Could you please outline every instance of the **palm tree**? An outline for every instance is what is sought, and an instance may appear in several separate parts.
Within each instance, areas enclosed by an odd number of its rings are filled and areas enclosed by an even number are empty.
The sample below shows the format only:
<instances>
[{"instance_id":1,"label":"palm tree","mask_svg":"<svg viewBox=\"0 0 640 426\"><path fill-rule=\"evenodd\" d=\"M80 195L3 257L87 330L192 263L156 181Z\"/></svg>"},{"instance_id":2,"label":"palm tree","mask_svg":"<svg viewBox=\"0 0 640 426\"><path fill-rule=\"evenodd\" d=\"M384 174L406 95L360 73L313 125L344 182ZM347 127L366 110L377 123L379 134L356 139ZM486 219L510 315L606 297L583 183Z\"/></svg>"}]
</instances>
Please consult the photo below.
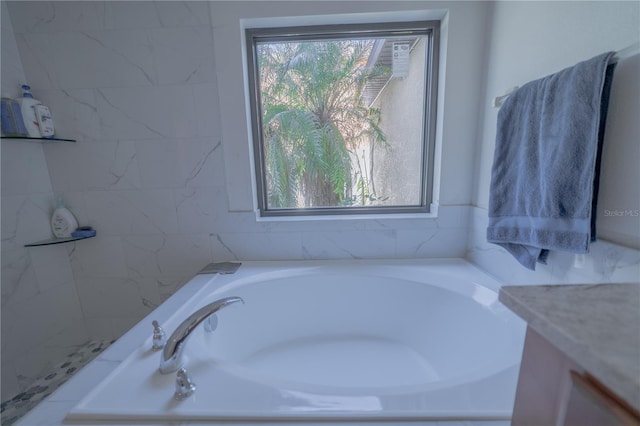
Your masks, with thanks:
<instances>
[{"instance_id":1,"label":"palm tree","mask_svg":"<svg viewBox=\"0 0 640 426\"><path fill-rule=\"evenodd\" d=\"M379 110L365 106L361 96L367 80L386 71L379 68L367 68L367 61L373 44L373 40L339 40L335 41L260 44L258 52L264 151L269 208L328 207L348 204L353 201L352 187L361 188L368 178L361 170L352 171L352 158L357 147L370 143L387 143L379 124Z\"/></svg>"}]
</instances>

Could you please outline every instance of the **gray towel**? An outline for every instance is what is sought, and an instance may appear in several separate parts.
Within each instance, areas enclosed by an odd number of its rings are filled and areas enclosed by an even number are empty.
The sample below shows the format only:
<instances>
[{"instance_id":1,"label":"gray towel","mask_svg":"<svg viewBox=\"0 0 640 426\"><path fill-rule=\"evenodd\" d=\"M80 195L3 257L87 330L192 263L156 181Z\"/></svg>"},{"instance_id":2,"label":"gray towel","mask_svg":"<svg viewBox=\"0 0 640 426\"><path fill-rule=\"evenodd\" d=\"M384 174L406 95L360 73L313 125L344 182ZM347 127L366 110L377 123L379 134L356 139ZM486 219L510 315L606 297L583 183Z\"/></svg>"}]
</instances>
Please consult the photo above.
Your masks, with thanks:
<instances>
[{"instance_id":1,"label":"gray towel","mask_svg":"<svg viewBox=\"0 0 640 426\"><path fill-rule=\"evenodd\" d=\"M590 241L595 239L595 203L597 196L599 160L613 67L608 65L614 52L605 53L549 76L528 83L510 95L499 111L495 151L490 190L488 240L505 248L525 267L534 270L537 261L545 264L549 249L574 253L588 253Z\"/></svg>"}]
</instances>

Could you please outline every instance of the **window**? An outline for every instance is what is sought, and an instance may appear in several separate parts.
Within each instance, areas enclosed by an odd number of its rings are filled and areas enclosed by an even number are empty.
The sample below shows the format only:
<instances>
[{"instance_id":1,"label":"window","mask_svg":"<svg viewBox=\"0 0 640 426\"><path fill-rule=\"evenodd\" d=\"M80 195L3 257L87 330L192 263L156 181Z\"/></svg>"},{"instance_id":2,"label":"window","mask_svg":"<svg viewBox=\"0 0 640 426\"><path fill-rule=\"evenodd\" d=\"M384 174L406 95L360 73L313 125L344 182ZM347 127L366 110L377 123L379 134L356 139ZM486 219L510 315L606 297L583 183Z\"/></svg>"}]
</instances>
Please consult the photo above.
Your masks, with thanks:
<instances>
[{"instance_id":1,"label":"window","mask_svg":"<svg viewBox=\"0 0 640 426\"><path fill-rule=\"evenodd\" d=\"M262 216L427 212L431 201L437 84L437 52L439 23L435 21L276 28L254 28L246 30L254 153L259 210Z\"/></svg>"}]
</instances>

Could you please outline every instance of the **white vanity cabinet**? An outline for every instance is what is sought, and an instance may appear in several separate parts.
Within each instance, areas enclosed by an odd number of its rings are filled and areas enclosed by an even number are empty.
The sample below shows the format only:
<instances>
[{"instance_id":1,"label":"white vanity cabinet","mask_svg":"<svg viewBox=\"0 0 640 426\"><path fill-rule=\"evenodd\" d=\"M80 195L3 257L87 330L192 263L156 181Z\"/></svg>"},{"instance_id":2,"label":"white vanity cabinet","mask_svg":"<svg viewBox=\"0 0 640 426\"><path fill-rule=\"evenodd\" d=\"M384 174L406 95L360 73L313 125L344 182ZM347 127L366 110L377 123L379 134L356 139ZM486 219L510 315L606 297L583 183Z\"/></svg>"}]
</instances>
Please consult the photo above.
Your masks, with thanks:
<instances>
[{"instance_id":1,"label":"white vanity cabinet","mask_svg":"<svg viewBox=\"0 0 640 426\"><path fill-rule=\"evenodd\" d=\"M512 425L560 425L575 426L640 425L640 284L603 284L599 285L519 286L502 287L499 300L528 322L528 326L520 371L512 420Z\"/></svg>"}]
</instances>

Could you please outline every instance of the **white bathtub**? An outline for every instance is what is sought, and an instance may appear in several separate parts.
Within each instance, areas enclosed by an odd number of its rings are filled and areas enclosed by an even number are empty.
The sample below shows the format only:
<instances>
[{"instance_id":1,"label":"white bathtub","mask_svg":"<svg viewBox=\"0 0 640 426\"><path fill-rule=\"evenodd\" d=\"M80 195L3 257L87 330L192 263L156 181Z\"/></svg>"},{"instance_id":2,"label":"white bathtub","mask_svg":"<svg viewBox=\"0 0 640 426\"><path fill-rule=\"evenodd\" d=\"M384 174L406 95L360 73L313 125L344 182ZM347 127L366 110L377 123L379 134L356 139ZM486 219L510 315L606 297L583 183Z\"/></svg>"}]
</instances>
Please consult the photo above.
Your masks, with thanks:
<instances>
[{"instance_id":1,"label":"white bathtub","mask_svg":"<svg viewBox=\"0 0 640 426\"><path fill-rule=\"evenodd\" d=\"M246 304L235 304L218 312L218 329L208 334L202 326L194 331L185 349L186 367L198 388L196 394L181 402L173 400L175 374L162 375L157 371L160 354L152 351L150 338L71 411L68 418L74 420L306 420L347 419L374 420L510 419L526 325L498 302L499 283L460 259L429 261L293 262L246 262L235 275L194 277L203 282L203 289L169 318L157 318L168 334L194 310L221 297L241 296Z\"/></svg>"}]
</instances>

